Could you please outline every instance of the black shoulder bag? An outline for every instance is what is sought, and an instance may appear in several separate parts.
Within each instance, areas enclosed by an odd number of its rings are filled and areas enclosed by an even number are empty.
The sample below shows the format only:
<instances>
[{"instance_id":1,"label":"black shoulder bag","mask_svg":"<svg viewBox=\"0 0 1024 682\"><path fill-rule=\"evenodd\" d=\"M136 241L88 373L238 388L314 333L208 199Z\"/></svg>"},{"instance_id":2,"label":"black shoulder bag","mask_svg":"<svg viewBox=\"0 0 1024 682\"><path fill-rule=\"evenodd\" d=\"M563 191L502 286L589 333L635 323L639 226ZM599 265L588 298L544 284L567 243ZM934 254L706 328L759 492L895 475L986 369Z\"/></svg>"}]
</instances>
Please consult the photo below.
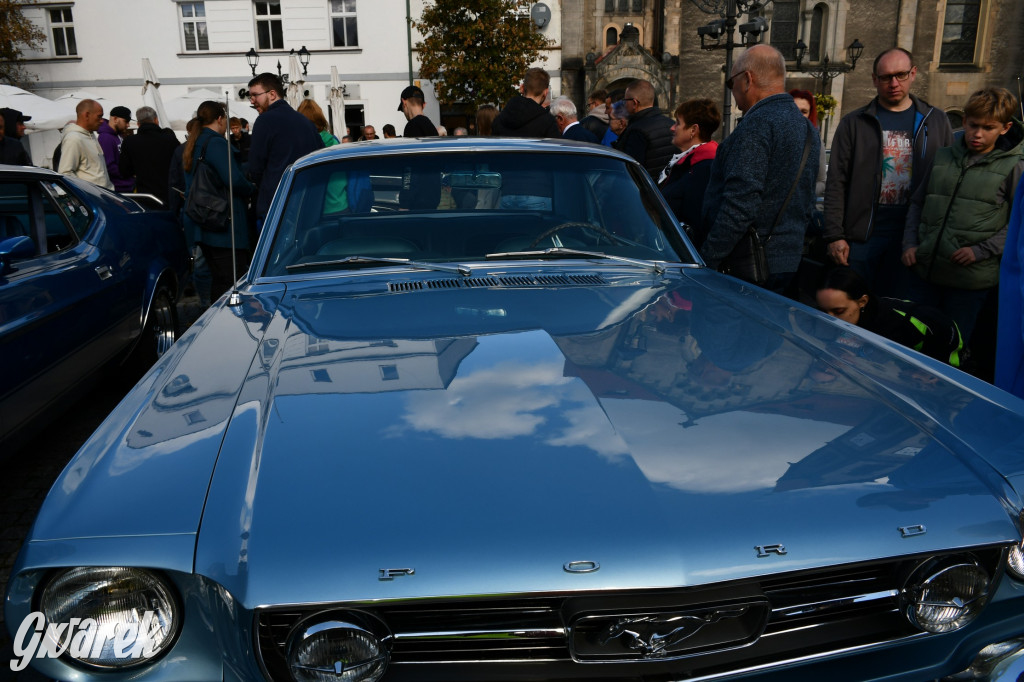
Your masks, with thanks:
<instances>
[{"instance_id":1,"label":"black shoulder bag","mask_svg":"<svg viewBox=\"0 0 1024 682\"><path fill-rule=\"evenodd\" d=\"M205 231L217 233L227 232L230 226L231 216L230 197L226 187L214 168L204 160L209 141L207 142L195 163L192 181L186 198L185 213Z\"/></svg>"},{"instance_id":2,"label":"black shoulder bag","mask_svg":"<svg viewBox=\"0 0 1024 682\"><path fill-rule=\"evenodd\" d=\"M801 159L796 176L767 236L762 240L756 230L756 226L751 225L730 254L719 265L718 271L763 287L771 275L767 254L767 244L780 221L800 180L809 154L813 132L811 125L807 123L808 129Z\"/></svg>"}]
</instances>

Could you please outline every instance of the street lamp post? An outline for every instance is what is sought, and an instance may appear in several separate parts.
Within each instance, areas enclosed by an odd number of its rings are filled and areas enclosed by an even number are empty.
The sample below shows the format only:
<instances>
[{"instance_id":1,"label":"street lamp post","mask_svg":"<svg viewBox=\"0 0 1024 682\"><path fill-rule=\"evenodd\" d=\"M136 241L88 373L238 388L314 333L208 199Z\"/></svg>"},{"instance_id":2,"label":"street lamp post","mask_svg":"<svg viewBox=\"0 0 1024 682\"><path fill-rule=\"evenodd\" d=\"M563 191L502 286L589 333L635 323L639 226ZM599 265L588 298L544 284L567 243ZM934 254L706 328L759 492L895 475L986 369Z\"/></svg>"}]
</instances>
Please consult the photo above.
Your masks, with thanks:
<instances>
[{"instance_id":1,"label":"street lamp post","mask_svg":"<svg viewBox=\"0 0 1024 682\"><path fill-rule=\"evenodd\" d=\"M733 50L738 47L745 47L759 43L761 34L768 30L768 22L762 17L756 17L747 23L740 24L741 42L736 42L734 30L737 26L739 17L769 4L773 0L690 0L694 5L707 14L717 14L722 17L696 29L701 41L701 48L707 50L724 49L726 53L725 68L726 81L730 77L733 65ZM732 92L724 87L723 97L722 118L723 137L727 136L731 129Z\"/></svg>"},{"instance_id":2,"label":"street lamp post","mask_svg":"<svg viewBox=\"0 0 1024 682\"><path fill-rule=\"evenodd\" d=\"M794 49L797 65L796 71L801 71L822 82L821 93L830 94L829 86L836 76L853 71L864 50L864 46L857 38L847 48L847 53L851 61L847 64L843 62L837 63L832 63L827 53L818 66L803 68L802 61L807 49L806 45L802 40L798 40Z\"/></svg>"},{"instance_id":3,"label":"street lamp post","mask_svg":"<svg viewBox=\"0 0 1024 682\"><path fill-rule=\"evenodd\" d=\"M307 76L307 68L311 58L311 54L303 44L297 54L303 70L303 76ZM253 78L256 74L256 67L259 61L259 55L252 46L245 56L252 71ZM283 84L287 85L289 78L288 74L283 73L280 60L277 61L277 73ZM295 48L291 48L290 54L296 54Z\"/></svg>"}]
</instances>

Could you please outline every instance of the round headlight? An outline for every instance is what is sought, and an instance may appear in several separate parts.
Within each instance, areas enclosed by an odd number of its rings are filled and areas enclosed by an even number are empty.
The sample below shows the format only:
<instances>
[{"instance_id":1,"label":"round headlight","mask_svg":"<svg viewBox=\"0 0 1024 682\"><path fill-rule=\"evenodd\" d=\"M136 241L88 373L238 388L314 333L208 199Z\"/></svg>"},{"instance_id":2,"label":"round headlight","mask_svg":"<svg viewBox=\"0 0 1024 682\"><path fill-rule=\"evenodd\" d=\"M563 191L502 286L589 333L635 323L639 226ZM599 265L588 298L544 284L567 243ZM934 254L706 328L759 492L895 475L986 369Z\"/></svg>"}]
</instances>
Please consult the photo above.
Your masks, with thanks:
<instances>
[{"instance_id":1,"label":"round headlight","mask_svg":"<svg viewBox=\"0 0 1024 682\"><path fill-rule=\"evenodd\" d=\"M1024 579L1024 547L1019 543L1012 546L1008 554L1007 563L1007 567L1013 576L1018 579Z\"/></svg>"},{"instance_id":2,"label":"round headlight","mask_svg":"<svg viewBox=\"0 0 1024 682\"><path fill-rule=\"evenodd\" d=\"M288 664L295 682L374 682L383 675L388 664L389 654L387 638L383 641L367 628L353 623L336 620L301 625L289 636L288 655Z\"/></svg>"},{"instance_id":3,"label":"round headlight","mask_svg":"<svg viewBox=\"0 0 1024 682\"><path fill-rule=\"evenodd\" d=\"M47 584L41 594L40 609L48 623L57 627L47 628L47 638L56 631L60 639L47 644L72 659L85 665L100 668L124 668L147 663L169 648L177 634L181 619L173 588L165 579L147 570L123 567L74 568L60 573Z\"/></svg>"},{"instance_id":4,"label":"round headlight","mask_svg":"<svg viewBox=\"0 0 1024 682\"><path fill-rule=\"evenodd\" d=\"M990 582L987 573L973 560L961 558L956 560L930 561L919 567L903 591L901 597L904 614L912 624L928 632L937 633L953 632L967 625L979 615L987 600Z\"/></svg>"}]
</instances>

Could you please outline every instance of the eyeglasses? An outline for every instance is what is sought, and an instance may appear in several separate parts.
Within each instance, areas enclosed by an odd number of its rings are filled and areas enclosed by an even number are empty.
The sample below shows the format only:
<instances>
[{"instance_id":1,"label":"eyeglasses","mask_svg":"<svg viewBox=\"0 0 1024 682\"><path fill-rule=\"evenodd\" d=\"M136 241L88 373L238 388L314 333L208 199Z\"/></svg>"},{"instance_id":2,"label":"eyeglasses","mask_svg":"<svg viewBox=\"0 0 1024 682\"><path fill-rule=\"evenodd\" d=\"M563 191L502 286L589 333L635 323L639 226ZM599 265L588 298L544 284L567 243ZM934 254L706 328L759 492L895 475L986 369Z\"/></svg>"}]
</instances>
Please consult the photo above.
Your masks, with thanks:
<instances>
[{"instance_id":1,"label":"eyeglasses","mask_svg":"<svg viewBox=\"0 0 1024 682\"><path fill-rule=\"evenodd\" d=\"M639 101L637 98L633 97L631 98L625 98L626 103L627 102L633 102L635 106L639 106Z\"/></svg>"},{"instance_id":2,"label":"eyeglasses","mask_svg":"<svg viewBox=\"0 0 1024 682\"><path fill-rule=\"evenodd\" d=\"M252 100L256 99L262 95L266 94L268 92L266 91L260 92L258 93L251 91L249 93L249 99Z\"/></svg>"},{"instance_id":3,"label":"eyeglasses","mask_svg":"<svg viewBox=\"0 0 1024 682\"><path fill-rule=\"evenodd\" d=\"M730 90L732 89L736 78L745 73L749 72L745 70L739 72L728 78L725 82L725 87Z\"/></svg>"},{"instance_id":4,"label":"eyeglasses","mask_svg":"<svg viewBox=\"0 0 1024 682\"><path fill-rule=\"evenodd\" d=\"M900 82L906 81L912 75L912 70L910 71L904 71L888 74L876 74L875 77L879 81L887 83L894 79Z\"/></svg>"}]
</instances>

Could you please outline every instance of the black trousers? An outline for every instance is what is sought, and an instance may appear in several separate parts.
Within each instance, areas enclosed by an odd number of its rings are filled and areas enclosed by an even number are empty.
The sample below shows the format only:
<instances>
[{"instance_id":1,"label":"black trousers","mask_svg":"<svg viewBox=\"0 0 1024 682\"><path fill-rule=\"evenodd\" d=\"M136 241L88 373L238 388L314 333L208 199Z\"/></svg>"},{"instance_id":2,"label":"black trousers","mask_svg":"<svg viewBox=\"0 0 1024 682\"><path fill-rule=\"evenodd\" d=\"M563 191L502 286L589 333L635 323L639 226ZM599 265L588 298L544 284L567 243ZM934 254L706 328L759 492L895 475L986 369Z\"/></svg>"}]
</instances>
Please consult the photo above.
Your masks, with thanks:
<instances>
[{"instance_id":1,"label":"black trousers","mask_svg":"<svg viewBox=\"0 0 1024 682\"><path fill-rule=\"evenodd\" d=\"M200 246L211 272L211 301L215 301L225 292L233 286L236 276L241 277L248 269L250 263L251 255L247 249L234 249L234 256L235 272L232 267L232 249L225 247L215 247L200 243Z\"/></svg>"}]
</instances>

